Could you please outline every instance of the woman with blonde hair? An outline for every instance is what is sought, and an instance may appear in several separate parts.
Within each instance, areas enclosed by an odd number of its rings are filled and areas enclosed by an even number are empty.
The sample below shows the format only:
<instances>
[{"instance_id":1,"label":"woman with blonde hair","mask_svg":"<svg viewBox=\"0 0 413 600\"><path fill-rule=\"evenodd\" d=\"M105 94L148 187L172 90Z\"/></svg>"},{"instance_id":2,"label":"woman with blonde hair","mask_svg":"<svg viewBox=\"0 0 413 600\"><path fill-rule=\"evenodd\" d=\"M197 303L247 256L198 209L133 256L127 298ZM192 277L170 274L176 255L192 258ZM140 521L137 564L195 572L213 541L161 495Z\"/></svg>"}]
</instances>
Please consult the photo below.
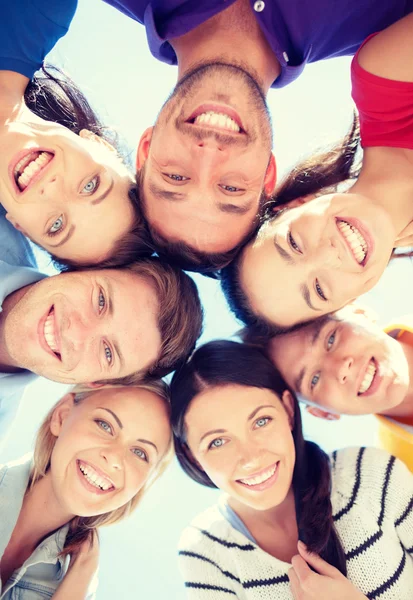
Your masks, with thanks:
<instances>
[{"instance_id":1,"label":"woman with blonde hair","mask_svg":"<svg viewBox=\"0 0 413 600\"><path fill-rule=\"evenodd\" d=\"M53 597L58 600L94 598L94 582L98 564L97 527L115 523L127 516L136 508L145 492L166 467L171 456L171 441L169 395L168 387L162 382L152 382L138 386L122 387L106 387L91 391L79 388L67 394L50 410L38 432L33 456L26 456L19 460L0 467L0 595L3 600L11 600L18 591L20 599L28 600Z\"/></svg>"}]
</instances>

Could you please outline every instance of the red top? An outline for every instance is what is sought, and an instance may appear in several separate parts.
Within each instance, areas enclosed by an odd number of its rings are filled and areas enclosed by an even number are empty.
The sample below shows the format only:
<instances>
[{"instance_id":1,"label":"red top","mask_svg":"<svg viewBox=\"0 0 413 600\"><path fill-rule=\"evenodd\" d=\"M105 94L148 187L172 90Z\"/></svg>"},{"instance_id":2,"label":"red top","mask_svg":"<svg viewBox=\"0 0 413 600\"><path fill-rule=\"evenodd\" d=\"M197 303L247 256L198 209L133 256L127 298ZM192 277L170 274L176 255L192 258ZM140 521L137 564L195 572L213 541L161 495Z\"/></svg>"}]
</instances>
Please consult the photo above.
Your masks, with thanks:
<instances>
[{"instance_id":1,"label":"red top","mask_svg":"<svg viewBox=\"0 0 413 600\"><path fill-rule=\"evenodd\" d=\"M413 83L390 80L373 74L362 68L358 62L359 49L351 64L352 96L359 112L360 123L361 143L363 147L395 147L413 149ZM362 45L367 42L373 36L369 36Z\"/></svg>"}]
</instances>

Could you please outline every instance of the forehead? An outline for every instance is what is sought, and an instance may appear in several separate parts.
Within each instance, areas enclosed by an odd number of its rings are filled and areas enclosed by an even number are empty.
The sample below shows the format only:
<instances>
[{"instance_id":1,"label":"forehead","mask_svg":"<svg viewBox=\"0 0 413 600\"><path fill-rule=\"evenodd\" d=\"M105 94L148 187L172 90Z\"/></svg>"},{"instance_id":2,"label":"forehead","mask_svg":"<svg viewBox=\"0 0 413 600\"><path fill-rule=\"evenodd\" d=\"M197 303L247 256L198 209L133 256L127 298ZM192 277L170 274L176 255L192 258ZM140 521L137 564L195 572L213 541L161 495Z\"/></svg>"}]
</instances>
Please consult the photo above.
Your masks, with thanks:
<instances>
[{"instance_id":1,"label":"forehead","mask_svg":"<svg viewBox=\"0 0 413 600\"><path fill-rule=\"evenodd\" d=\"M193 400L186 414L185 421L189 429L207 429L209 425L218 423L223 426L229 426L234 423L239 419L245 420L252 410L263 404L270 404L277 408L282 404L276 394L270 390L256 387L231 384L226 385L211 387L197 395Z\"/></svg>"}]
</instances>

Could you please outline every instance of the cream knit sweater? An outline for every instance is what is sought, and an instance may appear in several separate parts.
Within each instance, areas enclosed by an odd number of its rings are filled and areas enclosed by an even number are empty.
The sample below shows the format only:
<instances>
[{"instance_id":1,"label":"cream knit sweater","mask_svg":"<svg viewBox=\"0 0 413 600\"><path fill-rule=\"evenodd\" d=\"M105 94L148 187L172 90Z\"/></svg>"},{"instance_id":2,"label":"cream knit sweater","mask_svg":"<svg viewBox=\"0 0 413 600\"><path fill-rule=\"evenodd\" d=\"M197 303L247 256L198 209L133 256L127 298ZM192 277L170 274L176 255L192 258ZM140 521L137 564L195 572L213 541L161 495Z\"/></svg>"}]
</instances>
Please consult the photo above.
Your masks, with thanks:
<instances>
[{"instance_id":1,"label":"cream knit sweater","mask_svg":"<svg viewBox=\"0 0 413 600\"><path fill-rule=\"evenodd\" d=\"M346 554L348 577L370 600L413 600L413 475L403 463L382 450L371 448L349 448L334 452L331 456L332 478L332 502L335 524ZM291 565L275 558L261 549L233 527L220 512L216 505L199 515L184 531L179 542L179 559L189 599L210 600L229 600L233 598L253 600L293 600L287 573Z\"/></svg>"}]
</instances>

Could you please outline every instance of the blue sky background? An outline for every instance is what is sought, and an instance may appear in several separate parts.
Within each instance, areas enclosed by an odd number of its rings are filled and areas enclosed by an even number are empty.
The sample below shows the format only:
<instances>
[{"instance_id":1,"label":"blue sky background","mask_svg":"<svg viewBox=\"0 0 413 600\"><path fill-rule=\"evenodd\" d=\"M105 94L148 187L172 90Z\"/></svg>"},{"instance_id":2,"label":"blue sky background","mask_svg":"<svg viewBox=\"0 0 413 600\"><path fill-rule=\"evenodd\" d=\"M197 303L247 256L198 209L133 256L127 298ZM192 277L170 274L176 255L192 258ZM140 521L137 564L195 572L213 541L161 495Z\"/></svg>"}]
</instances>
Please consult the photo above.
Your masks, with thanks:
<instances>
[{"instance_id":1,"label":"blue sky background","mask_svg":"<svg viewBox=\"0 0 413 600\"><path fill-rule=\"evenodd\" d=\"M108 124L117 128L130 146L132 160L138 139L145 129L153 123L162 104L175 84L177 69L154 60L147 47L144 28L99 0L79 0L79 8L69 32L49 57L49 61L67 70L80 86ZM153 598L184 599L185 593L177 567L176 546L180 533L190 519L216 499L217 492L203 488L189 480L174 462L160 481L156 483L134 515L121 524L102 530L101 543L100 583L97 595L98 600L137 598ZM286 89L269 91L269 105L273 118L275 151L280 175L302 155L331 142L346 132L351 122L352 112L349 71L350 59L341 58L308 66L301 78ZM0 457L2 462L16 458L31 449L36 430L45 413L65 392L68 387L39 378L26 392L6 448ZM362 299L376 310L382 323L412 311L413 263L404 259L392 263L376 288ZM304 425L307 438L315 440L327 450L350 445L371 445L376 443L375 417L342 418L339 422L323 422L304 413ZM206 313L205 331L201 341L230 336L240 327L228 312L217 282L195 275ZM39 260L44 270L52 272L47 255L42 255Z\"/></svg>"}]
</instances>

